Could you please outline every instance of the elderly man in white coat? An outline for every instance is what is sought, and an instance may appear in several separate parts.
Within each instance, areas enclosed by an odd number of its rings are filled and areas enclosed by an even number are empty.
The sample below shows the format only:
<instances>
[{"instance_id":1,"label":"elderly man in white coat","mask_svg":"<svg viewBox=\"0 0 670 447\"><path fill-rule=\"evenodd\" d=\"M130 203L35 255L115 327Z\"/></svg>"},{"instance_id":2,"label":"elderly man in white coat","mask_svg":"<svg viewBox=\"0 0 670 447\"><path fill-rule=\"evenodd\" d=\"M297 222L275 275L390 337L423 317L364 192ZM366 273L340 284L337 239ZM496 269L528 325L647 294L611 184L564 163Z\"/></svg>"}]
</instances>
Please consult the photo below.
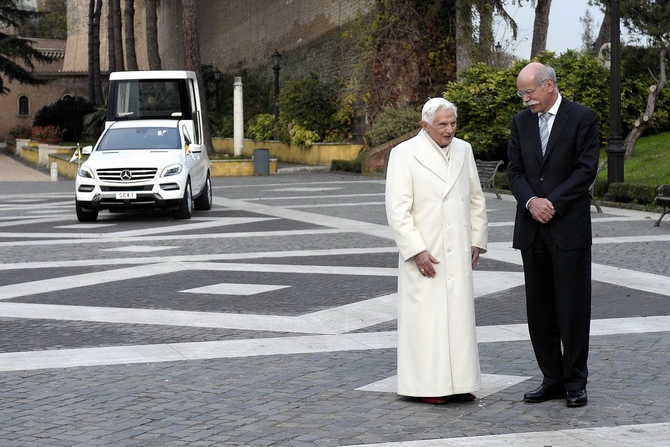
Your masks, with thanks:
<instances>
[{"instance_id":1,"label":"elderly man in white coat","mask_svg":"<svg viewBox=\"0 0 670 447\"><path fill-rule=\"evenodd\" d=\"M473 392L482 388L476 333L472 269L477 263L480 254L486 252L488 234L485 202L471 145L455 137L457 108L445 99L433 98L424 105L422 112L421 131L414 137L393 148L389 160L386 183L386 210L388 222L399 250L398 311L398 395L419 397L425 403L440 404L452 401L470 401L475 399Z\"/></svg>"}]
</instances>

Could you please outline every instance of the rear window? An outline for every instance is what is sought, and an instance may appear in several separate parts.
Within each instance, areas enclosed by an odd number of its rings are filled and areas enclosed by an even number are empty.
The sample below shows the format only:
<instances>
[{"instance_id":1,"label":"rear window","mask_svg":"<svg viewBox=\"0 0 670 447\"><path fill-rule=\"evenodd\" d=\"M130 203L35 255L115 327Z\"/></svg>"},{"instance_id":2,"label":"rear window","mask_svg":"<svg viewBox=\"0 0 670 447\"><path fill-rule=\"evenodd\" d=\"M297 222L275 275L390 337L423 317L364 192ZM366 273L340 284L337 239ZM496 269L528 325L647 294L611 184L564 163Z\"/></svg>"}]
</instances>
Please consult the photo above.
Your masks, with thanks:
<instances>
[{"instance_id":1,"label":"rear window","mask_svg":"<svg viewBox=\"0 0 670 447\"><path fill-rule=\"evenodd\" d=\"M183 84L184 80L129 80L127 81L113 81L111 94L115 96L111 104L115 104L113 117L115 120L126 119L134 120L139 119L150 119L187 118L184 112L188 110L187 104L182 104L187 100L182 98L180 91L180 84Z\"/></svg>"},{"instance_id":2,"label":"rear window","mask_svg":"<svg viewBox=\"0 0 670 447\"><path fill-rule=\"evenodd\" d=\"M181 142L178 132L176 128L150 127L142 127L140 128L127 128L109 129L105 134L96 150L101 151L117 150L158 149L182 149Z\"/></svg>"}]
</instances>

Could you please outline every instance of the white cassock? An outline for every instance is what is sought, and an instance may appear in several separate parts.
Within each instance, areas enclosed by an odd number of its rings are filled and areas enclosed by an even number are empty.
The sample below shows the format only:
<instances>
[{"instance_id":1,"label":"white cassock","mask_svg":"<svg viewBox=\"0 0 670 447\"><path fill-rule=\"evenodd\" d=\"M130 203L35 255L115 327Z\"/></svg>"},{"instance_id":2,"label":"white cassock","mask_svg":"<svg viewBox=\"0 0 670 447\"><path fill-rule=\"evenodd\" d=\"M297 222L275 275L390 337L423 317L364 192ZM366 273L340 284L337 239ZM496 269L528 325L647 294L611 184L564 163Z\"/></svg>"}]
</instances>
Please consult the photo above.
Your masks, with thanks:
<instances>
[{"instance_id":1,"label":"white cassock","mask_svg":"<svg viewBox=\"0 0 670 447\"><path fill-rule=\"evenodd\" d=\"M400 253L398 287L398 394L419 397L433 397L472 392L482 388L476 333L471 255L471 246L480 247L480 253L486 252L488 234L485 201L479 180L471 144L455 137L447 148L440 148L423 129L418 135L396 146L391 152L387 171L386 188L386 209L388 221ZM415 264L414 256L425 249L440 262L434 265L437 273L434 278L423 277Z\"/></svg>"}]
</instances>

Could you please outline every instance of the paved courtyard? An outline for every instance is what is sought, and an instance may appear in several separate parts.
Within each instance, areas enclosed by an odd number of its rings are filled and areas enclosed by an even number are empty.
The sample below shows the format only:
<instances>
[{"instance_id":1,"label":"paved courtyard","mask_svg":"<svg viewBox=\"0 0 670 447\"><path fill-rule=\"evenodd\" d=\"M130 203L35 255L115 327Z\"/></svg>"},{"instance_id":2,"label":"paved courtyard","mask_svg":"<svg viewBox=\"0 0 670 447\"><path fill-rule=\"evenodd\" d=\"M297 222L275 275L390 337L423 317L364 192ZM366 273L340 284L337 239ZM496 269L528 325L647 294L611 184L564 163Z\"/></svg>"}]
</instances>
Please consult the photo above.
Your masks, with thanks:
<instances>
[{"instance_id":1,"label":"paved courtyard","mask_svg":"<svg viewBox=\"0 0 670 447\"><path fill-rule=\"evenodd\" d=\"M395 394L396 296L397 252L386 223L383 202L384 180L321 172L214 179L214 208L189 220L175 220L166 213L128 214L101 213L97 223L80 224L75 217L72 180L0 183L0 446L324 446L427 447L458 446L670 446L670 219L653 228L657 214L604 207L602 214L594 212L593 318L588 407L567 408L562 400L530 405L522 401L523 392L538 385L541 379L532 354L525 323L522 269L519 253L510 248L515 203L509 195L500 200L487 193L490 245L475 273L477 327L484 386L475 402L432 406Z\"/></svg>"}]
</instances>

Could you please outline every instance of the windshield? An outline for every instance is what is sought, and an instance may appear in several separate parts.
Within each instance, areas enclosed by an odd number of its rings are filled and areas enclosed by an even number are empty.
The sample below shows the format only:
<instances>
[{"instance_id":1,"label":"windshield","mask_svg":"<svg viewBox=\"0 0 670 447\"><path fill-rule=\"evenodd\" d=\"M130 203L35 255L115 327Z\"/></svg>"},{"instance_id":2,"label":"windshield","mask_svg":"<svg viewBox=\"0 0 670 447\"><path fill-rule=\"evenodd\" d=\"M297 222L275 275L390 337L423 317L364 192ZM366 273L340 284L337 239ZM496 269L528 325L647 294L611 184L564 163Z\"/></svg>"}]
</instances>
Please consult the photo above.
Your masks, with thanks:
<instances>
[{"instance_id":1,"label":"windshield","mask_svg":"<svg viewBox=\"0 0 670 447\"><path fill-rule=\"evenodd\" d=\"M151 149L182 149L181 142L178 132L176 128L154 127L142 127L140 128L112 128L107 131L97 147L96 151Z\"/></svg>"},{"instance_id":2,"label":"windshield","mask_svg":"<svg viewBox=\"0 0 670 447\"><path fill-rule=\"evenodd\" d=\"M140 80L114 81L114 87L112 91L115 95L114 119L179 118L184 118L184 108L180 95L180 83L184 80Z\"/></svg>"}]
</instances>

